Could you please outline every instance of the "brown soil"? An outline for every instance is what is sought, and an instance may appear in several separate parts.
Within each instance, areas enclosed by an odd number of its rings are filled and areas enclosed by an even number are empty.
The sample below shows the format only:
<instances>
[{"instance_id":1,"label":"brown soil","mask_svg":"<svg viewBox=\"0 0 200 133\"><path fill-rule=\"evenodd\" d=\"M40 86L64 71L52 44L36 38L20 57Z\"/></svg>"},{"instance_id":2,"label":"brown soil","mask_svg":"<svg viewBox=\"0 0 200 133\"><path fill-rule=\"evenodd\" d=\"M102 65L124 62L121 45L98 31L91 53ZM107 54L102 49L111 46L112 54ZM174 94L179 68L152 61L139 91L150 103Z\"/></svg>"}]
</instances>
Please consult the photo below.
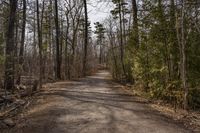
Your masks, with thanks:
<instances>
[{"instance_id":1,"label":"brown soil","mask_svg":"<svg viewBox=\"0 0 200 133\"><path fill-rule=\"evenodd\" d=\"M101 71L95 75L75 81L67 81L59 82L52 84L48 84L44 87L43 91L36 96L37 101L26 112L23 117L14 128L7 130L1 132L8 133L188 133L192 132L181 124L163 115L159 112L148 106L147 102L139 100L135 97L129 94L123 89L121 85L112 82L109 77L109 73L106 71Z\"/></svg>"}]
</instances>

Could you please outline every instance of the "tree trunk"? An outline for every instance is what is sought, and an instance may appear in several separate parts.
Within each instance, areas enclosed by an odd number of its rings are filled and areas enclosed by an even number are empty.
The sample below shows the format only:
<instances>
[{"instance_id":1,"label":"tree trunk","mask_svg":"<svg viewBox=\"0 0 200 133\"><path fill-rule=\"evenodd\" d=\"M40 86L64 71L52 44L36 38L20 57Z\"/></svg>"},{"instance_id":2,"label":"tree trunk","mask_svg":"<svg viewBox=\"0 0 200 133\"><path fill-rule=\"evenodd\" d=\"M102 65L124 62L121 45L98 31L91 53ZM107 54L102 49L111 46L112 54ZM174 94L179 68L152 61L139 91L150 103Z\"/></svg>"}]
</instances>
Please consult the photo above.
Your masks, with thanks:
<instances>
[{"instance_id":1,"label":"tree trunk","mask_svg":"<svg viewBox=\"0 0 200 133\"><path fill-rule=\"evenodd\" d=\"M40 66L39 71L39 86L41 89L42 85L42 63L43 65L42 60L42 39L41 32L40 23L39 8L39 2L40 1L36 0L37 12L37 25L38 35L38 39L39 53L39 68Z\"/></svg>"},{"instance_id":2,"label":"tree trunk","mask_svg":"<svg viewBox=\"0 0 200 133\"><path fill-rule=\"evenodd\" d=\"M19 56L19 71L18 75L17 84L20 84L21 78L20 78L22 73L23 67L24 59L23 55L24 57L24 46L25 36L26 22L26 8L27 10L26 5L26 0L23 0L23 14L22 27L21 42Z\"/></svg>"},{"instance_id":3,"label":"tree trunk","mask_svg":"<svg viewBox=\"0 0 200 133\"><path fill-rule=\"evenodd\" d=\"M120 4L122 4L119 0L119 14L120 28L120 57L122 65L123 75L126 75L125 67L124 62L124 53L123 38L123 30L122 26L123 28L122 23L122 5Z\"/></svg>"},{"instance_id":4,"label":"tree trunk","mask_svg":"<svg viewBox=\"0 0 200 133\"><path fill-rule=\"evenodd\" d=\"M60 45L59 40L60 32L58 18L58 9L57 0L55 0L55 20L56 34L56 76L55 74L56 78L57 79L61 79L61 68L60 53Z\"/></svg>"},{"instance_id":5,"label":"tree trunk","mask_svg":"<svg viewBox=\"0 0 200 133\"><path fill-rule=\"evenodd\" d=\"M60 47L60 70L61 68L60 73L62 79L61 69L62 71L63 57L63 53L62 55L63 51L63 26L64 28L63 23L64 23L63 20L64 22L63 17L61 14L60 23L60 30L61 28L59 36L61 37L59 37L60 41L59 39Z\"/></svg>"},{"instance_id":6,"label":"tree trunk","mask_svg":"<svg viewBox=\"0 0 200 133\"><path fill-rule=\"evenodd\" d=\"M6 36L6 49L5 53L6 54L5 65L5 78L4 85L6 90L13 90L14 88L14 50L15 52L14 48L15 44L14 32L15 26L16 14L17 4L17 0L10 0L10 13L8 22L8 26Z\"/></svg>"},{"instance_id":7,"label":"tree trunk","mask_svg":"<svg viewBox=\"0 0 200 133\"><path fill-rule=\"evenodd\" d=\"M53 64L52 66L53 63L50 62L54 60L53 51L53 26L52 21L53 11L52 0L48 1L50 2L49 5L50 6L49 11L50 15L48 16L49 22L48 21L49 27L49 34L48 32L49 36L49 63L51 63L51 65L49 67L50 67L48 73L51 74L47 76L53 77L54 72L53 74L54 66Z\"/></svg>"},{"instance_id":8,"label":"tree trunk","mask_svg":"<svg viewBox=\"0 0 200 133\"><path fill-rule=\"evenodd\" d=\"M83 76L86 76L86 72L87 62L87 54L88 40L88 17L87 8L87 4L86 0L84 0L85 15L85 38L84 51L83 66Z\"/></svg>"},{"instance_id":9,"label":"tree trunk","mask_svg":"<svg viewBox=\"0 0 200 133\"><path fill-rule=\"evenodd\" d=\"M184 24L185 10L185 2L186 1L182 0L182 6L181 21L181 33L182 37L181 42L182 48L181 46L182 56L182 83L184 91L184 109L186 110L188 107L188 89L186 79L187 78L186 75L186 54L185 47L186 43L185 36Z\"/></svg>"},{"instance_id":10,"label":"tree trunk","mask_svg":"<svg viewBox=\"0 0 200 133\"><path fill-rule=\"evenodd\" d=\"M136 0L132 0L132 4L133 16L133 30L134 34L133 32L134 36L134 41L137 48L139 48L139 35L138 31L139 33L138 28L138 18L137 14L138 10Z\"/></svg>"},{"instance_id":11,"label":"tree trunk","mask_svg":"<svg viewBox=\"0 0 200 133\"><path fill-rule=\"evenodd\" d=\"M69 11L67 11L66 16L67 26L66 30L65 45L65 70L64 68L65 72L65 79L70 79L70 74L69 69L70 71L69 66L69 60L68 45L68 40L69 28L70 24L69 19L68 13L69 15Z\"/></svg>"}]
</instances>

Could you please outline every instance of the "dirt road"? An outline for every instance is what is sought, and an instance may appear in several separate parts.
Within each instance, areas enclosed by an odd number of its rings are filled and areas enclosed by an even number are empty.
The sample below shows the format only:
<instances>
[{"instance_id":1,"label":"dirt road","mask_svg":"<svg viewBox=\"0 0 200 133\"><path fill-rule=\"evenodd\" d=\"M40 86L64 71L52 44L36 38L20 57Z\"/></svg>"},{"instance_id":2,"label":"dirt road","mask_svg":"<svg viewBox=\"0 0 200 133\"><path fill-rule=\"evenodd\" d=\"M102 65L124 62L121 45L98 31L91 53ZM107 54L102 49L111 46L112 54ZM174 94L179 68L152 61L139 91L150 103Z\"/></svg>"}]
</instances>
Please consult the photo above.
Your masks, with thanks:
<instances>
[{"instance_id":1,"label":"dirt road","mask_svg":"<svg viewBox=\"0 0 200 133\"><path fill-rule=\"evenodd\" d=\"M109 78L109 73L105 71L101 71L93 76L88 77L77 81L68 82L60 82L49 85L38 97L39 99L27 112L25 116L24 115L25 120L21 121L20 124L6 132L21 133L190 133L191 131L186 129L180 124L164 116L157 111L150 108L146 103L139 101L135 98L124 91L119 84L111 82Z\"/></svg>"}]
</instances>

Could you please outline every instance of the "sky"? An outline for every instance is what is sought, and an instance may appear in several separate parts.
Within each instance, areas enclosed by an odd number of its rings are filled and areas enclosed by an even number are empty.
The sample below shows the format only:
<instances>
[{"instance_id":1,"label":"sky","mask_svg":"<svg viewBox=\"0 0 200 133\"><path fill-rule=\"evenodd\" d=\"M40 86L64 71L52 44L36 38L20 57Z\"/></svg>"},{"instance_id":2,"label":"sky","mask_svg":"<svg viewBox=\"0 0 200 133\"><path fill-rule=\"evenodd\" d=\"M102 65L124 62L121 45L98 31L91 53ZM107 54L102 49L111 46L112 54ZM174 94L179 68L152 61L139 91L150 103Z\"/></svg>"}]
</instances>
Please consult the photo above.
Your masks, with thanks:
<instances>
[{"instance_id":1,"label":"sky","mask_svg":"<svg viewBox=\"0 0 200 133\"><path fill-rule=\"evenodd\" d=\"M113 6L112 2L109 2L109 0L89 0L87 4L88 6L88 17L90 22L91 20L91 24L92 30L95 30L94 25L95 22L103 22L104 19L109 16L110 12L113 8Z\"/></svg>"}]
</instances>

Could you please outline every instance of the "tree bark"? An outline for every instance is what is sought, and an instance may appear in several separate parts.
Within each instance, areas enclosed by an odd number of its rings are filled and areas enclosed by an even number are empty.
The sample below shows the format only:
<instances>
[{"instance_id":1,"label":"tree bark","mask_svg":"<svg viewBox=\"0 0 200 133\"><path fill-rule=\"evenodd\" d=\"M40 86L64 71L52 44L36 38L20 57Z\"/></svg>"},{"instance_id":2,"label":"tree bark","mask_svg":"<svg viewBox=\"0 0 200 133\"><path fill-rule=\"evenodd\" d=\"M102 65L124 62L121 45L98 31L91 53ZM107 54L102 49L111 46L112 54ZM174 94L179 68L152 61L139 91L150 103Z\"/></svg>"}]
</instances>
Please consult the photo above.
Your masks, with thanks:
<instances>
[{"instance_id":1,"label":"tree bark","mask_svg":"<svg viewBox=\"0 0 200 133\"><path fill-rule=\"evenodd\" d=\"M39 2L40 1L36 0L37 12L37 25L38 35L38 39L39 53L39 68L40 66L39 71L39 86L41 89L42 85L42 63L43 65L42 60L42 38L40 24L39 8Z\"/></svg>"},{"instance_id":2,"label":"tree bark","mask_svg":"<svg viewBox=\"0 0 200 133\"><path fill-rule=\"evenodd\" d=\"M16 16L17 4L17 0L10 0L10 13L8 22L8 26L6 36L6 49L5 53L6 54L5 65L5 77L4 86L6 90L13 90L14 88L14 55L15 49L14 51L15 41L14 34L15 24Z\"/></svg>"},{"instance_id":3,"label":"tree bark","mask_svg":"<svg viewBox=\"0 0 200 133\"><path fill-rule=\"evenodd\" d=\"M83 66L83 76L86 76L86 73L87 69L86 71L87 63L87 54L88 40L88 17L87 8L87 4L86 0L84 0L85 15L85 38L84 51Z\"/></svg>"},{"instance_id":4,"label":"tree bark","mask_svg":"<svg viewBox=\"0 0 200 133\"><path fill-rule=\"evenodd\" d=\"M60 53L60 45L59 40L60 32L58 18L58 7L57 0L55 0L55 20L56 34L56 76L55 74L56 78L57 79L61 79L61 68Z\"/></svg>"}]
</instances>

